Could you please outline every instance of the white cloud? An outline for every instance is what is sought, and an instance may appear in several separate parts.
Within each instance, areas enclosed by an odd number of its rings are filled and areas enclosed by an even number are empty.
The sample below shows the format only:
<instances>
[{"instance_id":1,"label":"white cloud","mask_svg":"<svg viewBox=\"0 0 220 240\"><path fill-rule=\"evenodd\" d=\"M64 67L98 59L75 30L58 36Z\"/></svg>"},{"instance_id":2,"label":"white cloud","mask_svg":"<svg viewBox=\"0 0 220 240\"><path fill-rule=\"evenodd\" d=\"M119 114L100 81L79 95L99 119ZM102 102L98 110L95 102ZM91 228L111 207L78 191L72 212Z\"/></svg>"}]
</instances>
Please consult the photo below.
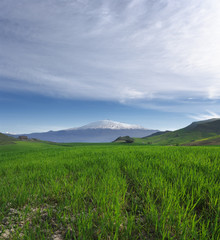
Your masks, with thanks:
<instances>
[{"instance_id":1,"label":"white cloud","mask_svg":"<svg viewBox=\"0 0 220 240\"><path fill-rule=\"evenodd\" d=\"M189 117L198 121L203 120L215 118L220 118L220 114L218 114L218 113L207 110L206 113L195 115L189 115Z\"/></svg>"},{"instance_id":2,"label":"white cloud","mask_svg":"<svg viewBox=\"0 0 220 240\"><path fill-rule=\"evenodd\" d=\"M215 118L220 118L220 114L207 110L207 112L203 114L195 115L190 115L189 117L198 121L201 120L203 120Z\"/></svg>"},{"instance_id":3,"label":"white cloud","mask_svg":"<svg viewBox=\"0 0 220 240\"><path fill-rule=\"evenodd\" d=\"M20 90L31 91L50 96L83 99L111 100L127 103L141 99L147 106L149 101L171 99L177 102L181 99L220 99L220 91L220 4L219 0L194 0L190 1L164 0L153 1L147 0L120 1L82 0L75 1L69 0L18 0L0 0L0 27L1 31L0 42L0 89L5 90ZM169 104L166 106L160 105L156 102L151 102L151 106L173 108Z\"/></svg>"}]
</instances>

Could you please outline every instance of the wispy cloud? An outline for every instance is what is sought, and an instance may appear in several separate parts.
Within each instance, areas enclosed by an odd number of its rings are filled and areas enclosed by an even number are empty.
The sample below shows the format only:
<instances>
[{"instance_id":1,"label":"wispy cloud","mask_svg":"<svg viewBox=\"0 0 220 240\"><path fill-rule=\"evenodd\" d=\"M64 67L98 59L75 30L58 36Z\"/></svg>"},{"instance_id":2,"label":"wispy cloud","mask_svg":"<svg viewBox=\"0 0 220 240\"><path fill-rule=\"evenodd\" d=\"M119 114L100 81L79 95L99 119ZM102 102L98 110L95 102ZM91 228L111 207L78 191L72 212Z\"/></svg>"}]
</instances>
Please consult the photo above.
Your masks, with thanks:
<instances>
[{"instance_id":1,"label":"wispy cloud","mask_svg":"<svg viewBox=\"0 0 220 240\"><path fill-rule=\"evenodd\" d=\"M210 111L207 110L207 112L203 114L195 115L190 115L189 117L196 120L203 120L215 118L220 118L220 114Z\"/></svg>"},{"instance_id":2,"label":"wispy cloud","mask_svg":"<svg viewBox=\"0 0 220 240\"><path fill-rule=\"evenodd\" d=\"M148 0L118 1L96 0L92 1L86 0L73 1L69 0L18 0L0 0L0 7L0 46L0 86L1 90L31 91L50 96L81 99L109 100L129 103L141 100L142 104L158 107L166 105L160 105L162 101L167 101L167 108L171 107L169 100L186 102L180 106L187 107L189 98L215 100L220 98L220 9L220 2L216 0L198 0L186 1L164 0L152 1Z\"/></svg>"}]
</instances>

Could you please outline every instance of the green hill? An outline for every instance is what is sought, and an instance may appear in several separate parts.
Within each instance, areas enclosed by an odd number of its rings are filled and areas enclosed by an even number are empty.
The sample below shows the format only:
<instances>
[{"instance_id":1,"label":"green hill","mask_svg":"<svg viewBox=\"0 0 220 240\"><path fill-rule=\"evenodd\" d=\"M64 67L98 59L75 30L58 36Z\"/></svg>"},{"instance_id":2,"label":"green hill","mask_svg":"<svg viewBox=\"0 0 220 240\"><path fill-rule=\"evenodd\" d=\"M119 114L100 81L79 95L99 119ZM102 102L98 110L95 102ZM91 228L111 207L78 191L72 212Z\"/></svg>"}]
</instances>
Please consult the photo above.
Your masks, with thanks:
<instances>
[{"instance_id":1,"label":"green hill","mask_svg":"<svg viewBox=\"0 0 220 240\"><path fill-rule=\"evenodd\" d=\"M0 145L7 144L15 143L13 142L18 140L12 137L10 137L4 134L0 133Z\"/></svg>"},{"instance_id":2,"label":"green hill","mask_svg":"<svg viewBox=\"0 0 220 240\"><path fill-rule=\"evenodd\" d=\"M134 142L134 138L132 138L128 136L123 136L125 137L119 137L115 140L112 142L117 143L133 143Z\"/></svg>"},{"instance_id":3,"label":"green hill","mask_svg":"<svg viewBox=\"0 0 220 240\"><path fill-rule=\"evenodd\" d=\"M145 137L141 139L136 139L136 142L140 142L149 144L164 145L179 145L192 143L198 140L200 140L220 135L220 119L210 119L210 120L195 122L184 128L171 132L164 133L160 135L152 136Z\"/></svg>"}]
</instances>

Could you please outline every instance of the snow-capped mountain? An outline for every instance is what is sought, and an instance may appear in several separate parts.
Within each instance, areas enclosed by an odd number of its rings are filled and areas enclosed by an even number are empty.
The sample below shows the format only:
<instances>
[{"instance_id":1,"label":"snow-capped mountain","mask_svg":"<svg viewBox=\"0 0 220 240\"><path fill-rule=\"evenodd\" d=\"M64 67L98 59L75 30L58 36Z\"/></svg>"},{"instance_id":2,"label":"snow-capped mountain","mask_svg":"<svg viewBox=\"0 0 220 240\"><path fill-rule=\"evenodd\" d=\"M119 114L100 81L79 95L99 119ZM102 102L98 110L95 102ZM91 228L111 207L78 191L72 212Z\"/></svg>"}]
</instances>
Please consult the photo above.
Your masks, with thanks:
<instances>
[{"instance_id":1,"label":"snow-capped mountain","mask_svg":"<svg viewBox=\"0 0 220 240\"><path fill-rule=\"evenodd\" d=\"M143 137L148 136L159 131L157 130L153 130L144 128L138 125L135 125L108 120L103 120L95 122L77 128L73 128L57 131L52 131L39 133L21 134L19 135L24 135L30 138L36 138L41 140L57 142L112 142L117 138L121 136L139 137ZM19 136L18 134L13 136Z\"/></svg>"},{"instance_id":2,"label":"snow-capped mountain","mask_svg":"<svg viewBox=\"0 0 220 240\"><path fill-rule=\"evenodd\" d=\"M100 120L102 121L93 122L78 128L77 127L78 131L80 129L116 129L114 130L121 129L143 129L148 130L138 125L134 125L125 123L117 122L118 121L104 120Z\"/></svg>"}]
</instances>

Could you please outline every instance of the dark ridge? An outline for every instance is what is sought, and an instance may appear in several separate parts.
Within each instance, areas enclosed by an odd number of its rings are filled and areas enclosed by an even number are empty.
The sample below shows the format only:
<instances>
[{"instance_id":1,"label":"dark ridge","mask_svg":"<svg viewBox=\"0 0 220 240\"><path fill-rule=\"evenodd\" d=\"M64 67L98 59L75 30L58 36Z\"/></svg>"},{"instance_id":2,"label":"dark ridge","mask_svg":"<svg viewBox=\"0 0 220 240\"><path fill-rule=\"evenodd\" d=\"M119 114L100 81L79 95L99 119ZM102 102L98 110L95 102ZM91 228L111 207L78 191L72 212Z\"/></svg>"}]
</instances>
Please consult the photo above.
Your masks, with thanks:
<instances>
[{"instance_id":1,"label":"dark ridge","mask_svg":"<svg viewBox=\"0 0 220 240\"><path fill-rule=\"evenodd\" d=\"M133 143L134 141L134 139L128 136L126 136L120 137L122 136L119 137L115 140L113 142L130 143Z\"/></svg>"},{"instance_id":2,"label":"dark ridge","mask_svg":"<svg viewBox=\"0 0 220 240\"><path fill-rule=\"evenodd\" d=\"M173 131L167 131L169 130L165 131L160 131L152 134L148 136L142 138L157 136L162 135Z\"/></svg>"}]
</instances>

